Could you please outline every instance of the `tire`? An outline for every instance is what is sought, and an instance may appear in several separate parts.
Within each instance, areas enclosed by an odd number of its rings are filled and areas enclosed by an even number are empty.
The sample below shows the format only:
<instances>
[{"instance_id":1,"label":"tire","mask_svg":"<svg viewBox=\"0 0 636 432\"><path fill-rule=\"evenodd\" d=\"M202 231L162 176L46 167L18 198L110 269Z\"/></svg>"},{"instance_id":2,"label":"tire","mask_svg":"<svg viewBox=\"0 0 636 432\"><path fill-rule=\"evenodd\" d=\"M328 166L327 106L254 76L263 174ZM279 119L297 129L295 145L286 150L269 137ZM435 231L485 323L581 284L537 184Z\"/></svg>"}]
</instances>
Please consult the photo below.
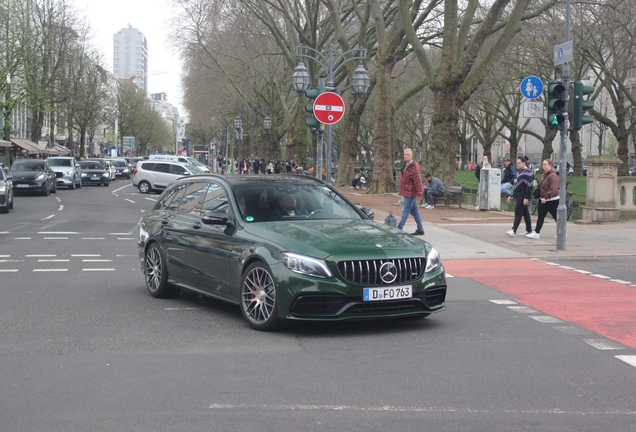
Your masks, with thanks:
<instances>
[{"instance_id":1,"label":"tire","mask_svg":"<svg viewBox=\"0 0 636 432\"><path fill-rule=\"evenodd\" d=\"M71 184L68 189L75 190L76 186L76 177L73 177Z\"/></svg>"},{"instance_id":2,"label":"tire","mask_svg":"<svg viewBox=\"0 0 636 432\"><path fill-rule=\"evenodd\" d=\"M57 185L55 182L53 185L53 190L51 192L52 194L56 194L57 189Z\"/></svg>"},{"instance_id":3,"label":"tire","mask_svg":"<svg viewBox=\"0 0 636 432\"><path fill-rule=\"evenodd\" d=\"M144 194L151 192L151 186L148 181L143 181L138 184L138 188L141 193Z\"/></svg>"},{"instance_id":4,"label":"tire","mask_svg":"<svg viewBox=\"0 0 636 432\"><path fill-rule=\"evenodd\" d=\"M129 176L128 174L127 179L130 180L131 178L130 174Z\"/></svg>"},{"instance_id":5,"label":"tire","mask_svg":"<svg viewBox=\"0 0 636 432\"><path fill-rule=\"evenodd\" d=\"M82 188L83 184L82 183L82 178L80 175L79 180L77 187L78 188Z\"/></svg>"},{"instance_id":6,"label":"tire","mask_svg":"<svg viewBox=\"0 0 636 432\"><path fill-rule=\"evenodd\" d=\"M6 206L0 206L0 214L4 214L9 213L9 209L8 205Z\"/></svg>"},{"instance_id":7,"label":"tire","mask_svg":"<svg viewBox=\"0 0 636 432\"><path fill-rule=\"evenodd\" d=\"M110 183L111 182L106 182L108 183L104 183L104 186L109 187Z\"/></svg>"},{"instance_id":8,"label":"tire","mask_svg":"<svg viewBox=\"0 0 636 432\"><path fill-rule=\"evenodd\" d=\"M45 185L43 192L41 194L44 196L49 196L50 194L50 187L47 183L47 185Z\"/></svg>"},{"instance_id":9,"label":"tire","mask_svg":"<svg viewBox=\"0 0 636 432\"><path fill-rule=\"evenodd\" d=\"M159 298L169 298L178 295L180 290L168 283L168 274L166 269L165 258L160 248L157 243L152 243L146 250L144 261L144 274L147 290L152 297Z\"/></svg>"},{"instance_id":10,"label":"tire","mask_svg":"<svg viewBox=\"0 0 636 432\"><path fill-rule=\"evenodd\" d=\"M254 262L244 271L241 286L241 295L240 306L242 315L247 322L249 326L256 330L263 331L272 331L280 327L282 322L278 316L278 303L276 300L276 288L272 276L268 267L263 262Z\"/></svg>"},{"instance_id":11,"label":"tire","mask_svg":"<svg viewBox=\"0 0 636 432\"><path fill-rule=\"evenodd\" d=\"M14 197L12 193L11 200L8 204L8 209L13 209L14 207Z\"/></svg>"}]
</instances>

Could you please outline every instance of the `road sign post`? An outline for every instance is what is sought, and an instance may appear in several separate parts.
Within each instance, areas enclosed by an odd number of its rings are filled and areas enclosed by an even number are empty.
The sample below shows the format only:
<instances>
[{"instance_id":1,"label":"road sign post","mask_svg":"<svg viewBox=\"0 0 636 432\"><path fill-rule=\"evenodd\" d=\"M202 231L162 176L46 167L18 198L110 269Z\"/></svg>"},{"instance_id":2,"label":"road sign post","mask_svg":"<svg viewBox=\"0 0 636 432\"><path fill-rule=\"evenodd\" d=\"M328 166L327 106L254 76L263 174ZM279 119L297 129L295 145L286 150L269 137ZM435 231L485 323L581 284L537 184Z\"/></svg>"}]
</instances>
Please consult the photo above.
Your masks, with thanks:
<instances>
[{"instance_id":1,"label":"road sign post","mask_svg":"<svg viewBox=\"0 0 636 432\"><path fill-rule=\"evenodd\" d=\"M328 125L333 125L342 119L345 111L345 107L343 99L335 92L324 92L317 97L314 102L313 109L314 114L317 120L323 124Z\"/></svg>"}]
</instances>

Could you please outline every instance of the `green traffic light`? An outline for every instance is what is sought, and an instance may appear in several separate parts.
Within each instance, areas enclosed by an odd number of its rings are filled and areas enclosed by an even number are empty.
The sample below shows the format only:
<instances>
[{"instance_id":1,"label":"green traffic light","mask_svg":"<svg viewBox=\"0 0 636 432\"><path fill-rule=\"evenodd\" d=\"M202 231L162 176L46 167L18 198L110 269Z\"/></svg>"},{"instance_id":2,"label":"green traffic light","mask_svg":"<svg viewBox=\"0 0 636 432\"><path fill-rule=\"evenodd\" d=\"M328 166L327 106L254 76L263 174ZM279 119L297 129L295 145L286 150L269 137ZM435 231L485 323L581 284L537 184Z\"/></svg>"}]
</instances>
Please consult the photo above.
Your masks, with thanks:
<instances>
[{"instance_id":1,"label":"green traffic light","mask_svg":"<svg viewBox=\"0 0 636 432\"><path fill-rule=\"evenodd\" d=\"M559 124L558 119L556 115L552 116L552 119L550 123L555 126Z\"/></svg>"}]
</instances>

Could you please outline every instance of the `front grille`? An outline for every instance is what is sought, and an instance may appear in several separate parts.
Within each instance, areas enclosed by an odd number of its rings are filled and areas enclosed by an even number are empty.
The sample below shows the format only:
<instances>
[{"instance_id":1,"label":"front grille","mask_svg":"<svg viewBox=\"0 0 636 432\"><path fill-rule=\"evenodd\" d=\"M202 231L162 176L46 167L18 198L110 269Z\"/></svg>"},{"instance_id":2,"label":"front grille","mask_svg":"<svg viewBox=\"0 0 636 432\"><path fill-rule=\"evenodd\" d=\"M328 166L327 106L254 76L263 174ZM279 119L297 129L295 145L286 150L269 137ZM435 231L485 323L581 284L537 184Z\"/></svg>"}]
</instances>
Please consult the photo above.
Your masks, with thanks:
<instances>
[{"instance_id":1,"label":"front grille","mask_svg":"<svg viewBox=\"0 0 636 432\"><path fill-rule=\"evenodd\" d=\"M436 287L430 288L416 295L424 302L428 308L434 309L444 304L447 290L447 286L438 286Z\"/></svg>"},{"instance_id":2,"label":"front grille","mask_svg":"<svg viewBox=\"0 0 636 432\"><path fill-rule=\"evenodd\" d=\"M381 314L398 313L421 312L426 310L420 301L410 299L406 300L398 300L379 302L368 302L355 304L346 312L350 315Z\"/></svg>"},{"instance_id":3,"label":"front grille","mask_svg":"<svg viewBox=\"0 0 636 432\"><path fill-rule=\"evenodd\" d=\"M62 178L63 176L63 172L56 172L55 175L56 173L56 178Z\"/></svg>"},{"instance_id":4,"label":"front grille","mask_svg":"<svg viewBox=\"0 0 636 432\"><path fill-rule=\"evenodd\" d=\"M425 258L404 258L402 259L364 260L350 261L342 261L338 263L338 269L342 277L348 282L353 284L369 286L376 285L393 285L413 282L419 279L423 276L426 262ZM397 276L395 280L391 282L384 282L380 276L380 268L387 262L393 263L397 270Z\"/></svg>"},{"instance_id":5,"label":"front grille","mask_svg":"<svg viewBox=\"0 0 636 432\"><path fill-rule=\"evenodd\" d=\"M291 308L292 315L310 317L313 316L333 316L337 314L347 301L342 295L333 295L313 294L311 295L304 295L297 298L294 302Z\"/></svg>"}]
</instances>

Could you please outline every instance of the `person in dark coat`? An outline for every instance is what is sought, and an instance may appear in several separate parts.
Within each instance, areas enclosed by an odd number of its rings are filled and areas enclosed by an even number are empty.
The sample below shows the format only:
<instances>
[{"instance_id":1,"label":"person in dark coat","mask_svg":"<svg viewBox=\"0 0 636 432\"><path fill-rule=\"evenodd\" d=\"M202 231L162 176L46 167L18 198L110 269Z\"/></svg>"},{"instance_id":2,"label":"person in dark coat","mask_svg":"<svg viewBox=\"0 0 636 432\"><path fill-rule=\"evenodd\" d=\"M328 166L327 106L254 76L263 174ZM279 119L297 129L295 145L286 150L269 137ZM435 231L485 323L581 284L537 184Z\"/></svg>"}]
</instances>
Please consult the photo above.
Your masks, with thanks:
<instances>
[{"instance_id":1,"label":"person in dark coat","mask_svg":"<svg viewBox=\"0 0 636 432\"><path fill-rule=\"evenodd\" d=\"M528 204L531 198L534 179L534 175L527 165L528 159L527 155L517 158L517 168L518 172L513 192L514 197L516 201L515 210L515 216L513 226L506 234L510 236L515 236L522 218L524 219L526 228L525 234L532 233L532 228L530 214L528 208ZM509 196L506 201L511 204L512 196Z\"/></svg>"}]
</instances>

